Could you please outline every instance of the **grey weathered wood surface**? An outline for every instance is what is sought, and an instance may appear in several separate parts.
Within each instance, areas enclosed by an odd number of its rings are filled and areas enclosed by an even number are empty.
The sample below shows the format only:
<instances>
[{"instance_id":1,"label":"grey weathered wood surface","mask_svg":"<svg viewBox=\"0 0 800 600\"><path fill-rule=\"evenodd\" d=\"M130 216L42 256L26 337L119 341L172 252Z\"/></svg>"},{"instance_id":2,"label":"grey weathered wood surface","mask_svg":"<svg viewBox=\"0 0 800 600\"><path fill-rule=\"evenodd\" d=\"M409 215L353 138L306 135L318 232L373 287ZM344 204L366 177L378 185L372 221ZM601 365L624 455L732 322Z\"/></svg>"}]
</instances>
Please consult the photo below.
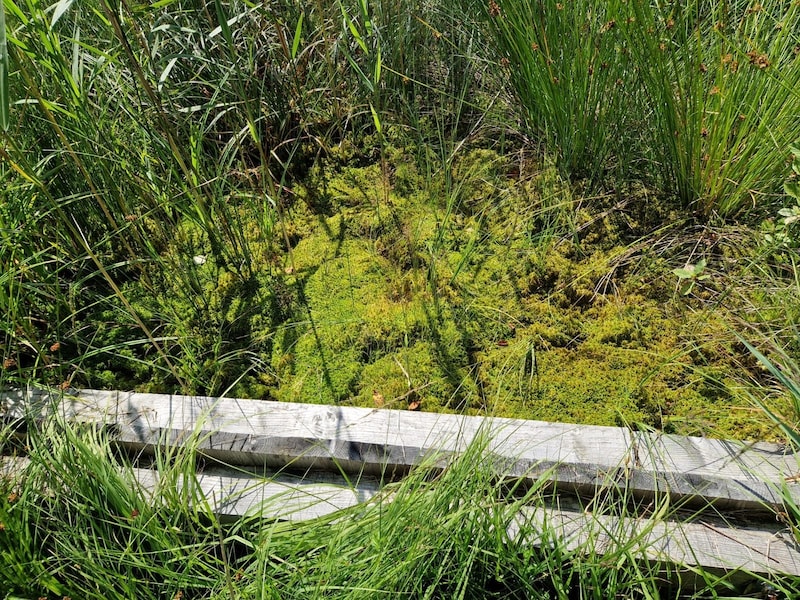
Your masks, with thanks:
<instances>
[{"instance_id":1,"label":"grey weathered wood surface","mask_svg":"<svg viewBox=\"0 0 800 600\"><path fill-rule=\"evenodd\" d=\"M508 528L512 538L519 532L521 522L545 527L569 550L584 548L590 540L600 556L604 547L613 547L620 539L629 540L631 557L641 557L652 561L733 571L742 570L769 576L779 573L800 576L800 548L789 532L776 524L761 524L757 527L731 526L723 520L705 517L694 522L682 522L672 519L658 520L590 514L578 511L537 507L523 510Z\"/></svg>"},{"instance_id":2,"label":"grey weathered wood surface","mask_svg":"<svg viewBox=\"0 0 800 600\"><path fill-rule=\"evenodd\" d=\"M425 458L437 454L445 461L448 454L458 453L483 433L489 437L488 446L505 474L533 480L545 474L560 488L591 494L599 487L624 487L628 493L642 497L663 492L683 501L712 502L729 509L765 510L766 506L781 503L781 487L800 502L800 486L793 477L800 469L797 457L777 445L644 433L618 428L379 409L280 403L266 401L83 390L61 396L42 392L6 392L0 395L0 413L7 418L38 417L55 410L67 419L112 427L114 441L136 448L180 444L193 434L200 449L209 456L229 464L302 469L314 468L374 475L401 474Z\"/></svg>"},{"instance_id":3,"label":"grey weathered wood surface","mask_svg":"<svg viewBox=\"0 0 800 600\"><path fill-rule=\"evenodd\" d=\"M797 458L779 446L633 432L626 429L410 412L244 400L80 390L67 394L33 391L0 393L0 415L7 421L38 419L54 412L71 421L106 426L114 442L137 451L192 440L206 455L239 468L213 466L198 473L196 483L214 511L230 518L267 510L269 517L291 520L313 519L375 498L381 489L375 475L402 474L427 457L443 463L485 433L487 448L504 474L532 480L544 475L560 490L569 489L593 496L599 489L622 489L628 496L669 495L671 500L712 502L721 510L755 513L781 501L780 488L800 499L794 475L798 470ZM635 540L641 556L679 564L800 575L800 550L788 530L774 520L749 527L702 515L688 521L608 516L565 506L532 508L517 517L540 525L545 523L572 549L592 538L600 555L604 544L622 535ZM154 492L159 484L159 473L149 469L136 469L136 477L145 489ZM0 473L22 469L20 459L6 459L0 463ZM519 522L509 525L511 535L519 533ZM303 476L291 476L291 467L303 471ZM391 495L381 494L380 498L391 502Z\"/></svg>"},{"instance_id":4,"label":"grey weathered wood surface","mask_svg":"<svg viewBox=\"0 0 800 600\"><path fill-rule=\"evenodd\" d=\"M609 548L615 548L619 540L627 540L630 557L680 565L731 570L742 570L770 577L777 573L800 576L800 548L787 530L776 523L765 523L757 527L733 526L721 519L704 515L691 522L668 518L613 517L584 511L574 501L558 506L523 507L508 526L509 537L517 542L538 546L558 542L568 551L592 548L600 556ZM300 521L326 516L371 500L392 502L391 492L380 495L379 482L368 477L348 482L334 474L312 472L302 478L273 473L268 476L227 468L215 467L196 474L196 485L214 513L222 517L233 518L253 516L290 521ZM132 473L145 492L157 498L161 477L155 469L135 468ZM20 476L28 464L27 458L0 457L0 475ZM519 538L521 530L535 533L531 538ZM187 483L181 478L177 484L182 487Z\"/></svg>"},{"instance_id":5,"label":"grey weathered wood surface","mask_svg":"<svg viewBox=\"0 0 800 600\"><path fill-rule=\"evenodd\" d=\"M251 474L226 468L210 468L196 474L196 484L214 514L224 518L238 518L246 516L259 516L273 520L302 521L329 515L371 500L381 490L378 481L370 477L349 483L342 478L329 477L319 474L304 478L292 477L282 474ZM160 483L160 476L157 470L137 468L134 473L138 482L149 492L154 493Z\"/></svg>"}]
</instances>

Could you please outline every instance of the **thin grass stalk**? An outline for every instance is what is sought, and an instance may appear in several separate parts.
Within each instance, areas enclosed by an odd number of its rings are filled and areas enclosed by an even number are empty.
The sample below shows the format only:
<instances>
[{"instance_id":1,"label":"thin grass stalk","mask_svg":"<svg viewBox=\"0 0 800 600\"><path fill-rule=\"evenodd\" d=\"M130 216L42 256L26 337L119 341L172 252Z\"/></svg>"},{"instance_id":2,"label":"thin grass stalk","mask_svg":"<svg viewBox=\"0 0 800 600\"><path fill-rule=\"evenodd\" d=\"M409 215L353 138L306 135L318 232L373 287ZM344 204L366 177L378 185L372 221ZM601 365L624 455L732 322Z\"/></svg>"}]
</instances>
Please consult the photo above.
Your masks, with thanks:
<instances>
[{"instance_id":1,"label":"thin grass stalk","mask_svg":"<svg viewBox=\"0 0 800 600\"><path fill-rule=\"evenodd\" d=\"M11 98L8 79L9 67L9 59L7 47L7 39L5 17L5 8L4 3L0 3L0 125L4 132L8 130L10 122L10 114Z\"/></svg>"},{"instance_id":2,"label":"thin grass stalk","mask_svg":"<svg viewBox=\"0 0 800 600\"><path fill-rule=\"evenodd\" d=\"M755 403L778 427L795 448L800 448L800 390L800 369L785 353L779 352L784 364L779 366L774 360L769 358L749 342L740 336L737 336L743 345L776 380L788 394L792 404L792 415L785 415L764 400L758 397L752 397Z\"/></svg>"}]
</instances>

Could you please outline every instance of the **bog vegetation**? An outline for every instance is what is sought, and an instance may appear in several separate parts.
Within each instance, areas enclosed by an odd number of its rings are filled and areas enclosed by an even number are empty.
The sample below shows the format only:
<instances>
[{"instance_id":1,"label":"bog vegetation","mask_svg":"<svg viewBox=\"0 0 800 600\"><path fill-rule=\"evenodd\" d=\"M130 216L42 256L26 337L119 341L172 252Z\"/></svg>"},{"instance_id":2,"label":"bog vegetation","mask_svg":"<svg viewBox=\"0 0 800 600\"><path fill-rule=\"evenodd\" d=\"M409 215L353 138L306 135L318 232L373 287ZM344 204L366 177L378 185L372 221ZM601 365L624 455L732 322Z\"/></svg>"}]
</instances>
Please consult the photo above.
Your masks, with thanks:
<instances>
[{"instance_id":1,"label":"bog vegetation","mask_svg":"<svg viewBox=\"0 0 800 600\"><path fill-rule=\"evenodd\" d=\"M8 126L3 138L3 381L62 385L418 408L602 424L644 424L668 431L748 437L770 435L741 389L764 377L732 332L770 339L796 356L798 299L796 198L783 190L793 175L791 146L800 130L800 6L795 2L665 5L636 2L463 2L459 7L406 1L278 4L158 2L154 5L62 2L49 6L33 2L6 3Z\"/></svg>"},{"instance_id":2,"label":"bog vegetation","mask_svg":"<svg viewBox=\"0 0 800 600\"><path fill-rule=\"evenodd\" d=\"M34 0L4 0L0 14L0 174L3 197L0 212L2 386L48 385L233 396L651 427L674 433L769 439L787 437L798 414L781 378L800 356L798 247L800 239L800 54L800 1L712 2L497 0L161 1L62 0L50 5ZM188 569L204 570L218 556L179 540L163 541L182 550ZM783 363L782 371L763 367L758 357ZM547 594L564 597L559 584L550 582ZM265 553L258 569L275 566ZM365 581L365 591L388 584Z\"/></svg>"}]
</instances>

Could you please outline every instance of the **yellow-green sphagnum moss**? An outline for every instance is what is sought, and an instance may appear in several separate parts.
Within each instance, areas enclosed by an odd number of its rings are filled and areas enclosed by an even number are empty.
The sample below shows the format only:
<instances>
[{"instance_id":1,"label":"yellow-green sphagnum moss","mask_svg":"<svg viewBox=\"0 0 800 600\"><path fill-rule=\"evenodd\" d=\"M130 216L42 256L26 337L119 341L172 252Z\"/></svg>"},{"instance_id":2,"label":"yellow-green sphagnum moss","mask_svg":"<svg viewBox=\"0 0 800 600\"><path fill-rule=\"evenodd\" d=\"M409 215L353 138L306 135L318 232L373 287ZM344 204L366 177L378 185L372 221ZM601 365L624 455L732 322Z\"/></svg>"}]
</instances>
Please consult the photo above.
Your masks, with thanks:
<instances>
[{"instance_id":1,"label":"yellow-green sphagnum moss","mask_svg":"<svg viewBox=\"0 0 800 600\"><path fill-rule=\"evenodd\" d=\"M445 171L422 173L410 155L391 147L384 160L361 166L315 168L294 190L270 232L240 216L256 270L247 281L215 260L198 229L187 224L169 252L174 265L191 265L192 253L208 255L204 263L192 266L195 285L189 290L170 284L156 300L144 292L133 295L144 314L169 311L184 329L174 336L195 335L198 376L206 374L205 394L227 389L229 393L299 402L336 403L380 408L418 409L608 425L649 426L676 433L768 437L770 428L737 400L732 383L735 367L724 352L711 353L705 340L726 336L724 320L715 321L692 309L669 282L671 263L656 255L632 268L636 236L646 233L647 210L623 214L573 198L572 187L546 165L510 177L508 160L485 148L466 152ZM253 362L218 359L243 347ZM96 377L108 379L110 371L99 369Z\"/></svg>"}]
</instances>

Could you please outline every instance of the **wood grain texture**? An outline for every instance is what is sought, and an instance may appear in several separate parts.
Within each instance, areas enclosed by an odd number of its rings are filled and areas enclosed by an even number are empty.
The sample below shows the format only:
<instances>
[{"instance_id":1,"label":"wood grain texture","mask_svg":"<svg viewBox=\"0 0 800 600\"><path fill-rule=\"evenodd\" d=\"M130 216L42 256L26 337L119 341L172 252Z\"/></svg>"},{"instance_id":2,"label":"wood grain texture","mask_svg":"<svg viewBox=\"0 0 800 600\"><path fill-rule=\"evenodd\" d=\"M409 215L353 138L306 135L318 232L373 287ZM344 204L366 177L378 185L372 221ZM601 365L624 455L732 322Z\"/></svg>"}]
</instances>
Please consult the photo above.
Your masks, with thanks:
<instances>
[{"instance_id":1,"label":"wood grain texture","mask_svg":"<svg viewBox=\"0 0 800 600\"><path fill-rule=\"evenodd\" d=\"M442 463L482 435L488 436L488 449L496 458L500 470L510 476L534 479L545 474L557 487L592 494L602 488L623 488L630 494L644 496L665 492L682 501L712 502L729 509L764 510L767 505L781 504L780 490L782 486L800 502L800 486L790 477L799 471L797 457L779 446L635 432L620 428L351 407L280 403L265 401L82 390L63 396L39 392L3 394L0 409L7 419L57 413L70 420L109 426L115 441L137 448L181 444L194 436L200 449L211 457L230 464L275 468L320 469L353 473L400 475L427 457L436 456Z\"/></svg>"},{"instance_id":2,"label":"wood grain texture","mask_svg":"<svg viewBox=\"0 0 800 600\"><path fill-rule=\"evenodd\" d=\"M193 480L178 478L177 487L180 492L192 491L186 497L204 498L212 512L223 519L240 518L247 516L288 521L303 521L329 515L371 500L382 488L375 478L364 477L350 482L343 477L328 473L314 473L307 477L301 477L280 473L267 473L215 466L197 472ZM157 501L159 488L164 485L175 486L174 478L164 479L155 468L134 468L125 470L132 472L142 491L151 499ZM0 477L21 478L31 461L25 457L0 456Z\"/></svg>"},{"instance_id":3,"label":"wood grain texture","mask_svg":"<svg viewBox=\"0 0 800 600\"><path fill-rule=\"evenodd\" d=\"M212 512L223 519L240 518L245 516L290 521L303 521L329 515L344 509L353 507L372 499L380 489L378 482L368 477L350 484L343 479L317 475L305 478L293 477L281 474L256 475L225 468L212 468L196 474L197 491L206 499ZM160 484L160 477L157 471L149 469L134 469L135 476L147 491L154 492ZM180 486L186 486L185 482L181 480Z\"/></svg>"}]
</instances>

